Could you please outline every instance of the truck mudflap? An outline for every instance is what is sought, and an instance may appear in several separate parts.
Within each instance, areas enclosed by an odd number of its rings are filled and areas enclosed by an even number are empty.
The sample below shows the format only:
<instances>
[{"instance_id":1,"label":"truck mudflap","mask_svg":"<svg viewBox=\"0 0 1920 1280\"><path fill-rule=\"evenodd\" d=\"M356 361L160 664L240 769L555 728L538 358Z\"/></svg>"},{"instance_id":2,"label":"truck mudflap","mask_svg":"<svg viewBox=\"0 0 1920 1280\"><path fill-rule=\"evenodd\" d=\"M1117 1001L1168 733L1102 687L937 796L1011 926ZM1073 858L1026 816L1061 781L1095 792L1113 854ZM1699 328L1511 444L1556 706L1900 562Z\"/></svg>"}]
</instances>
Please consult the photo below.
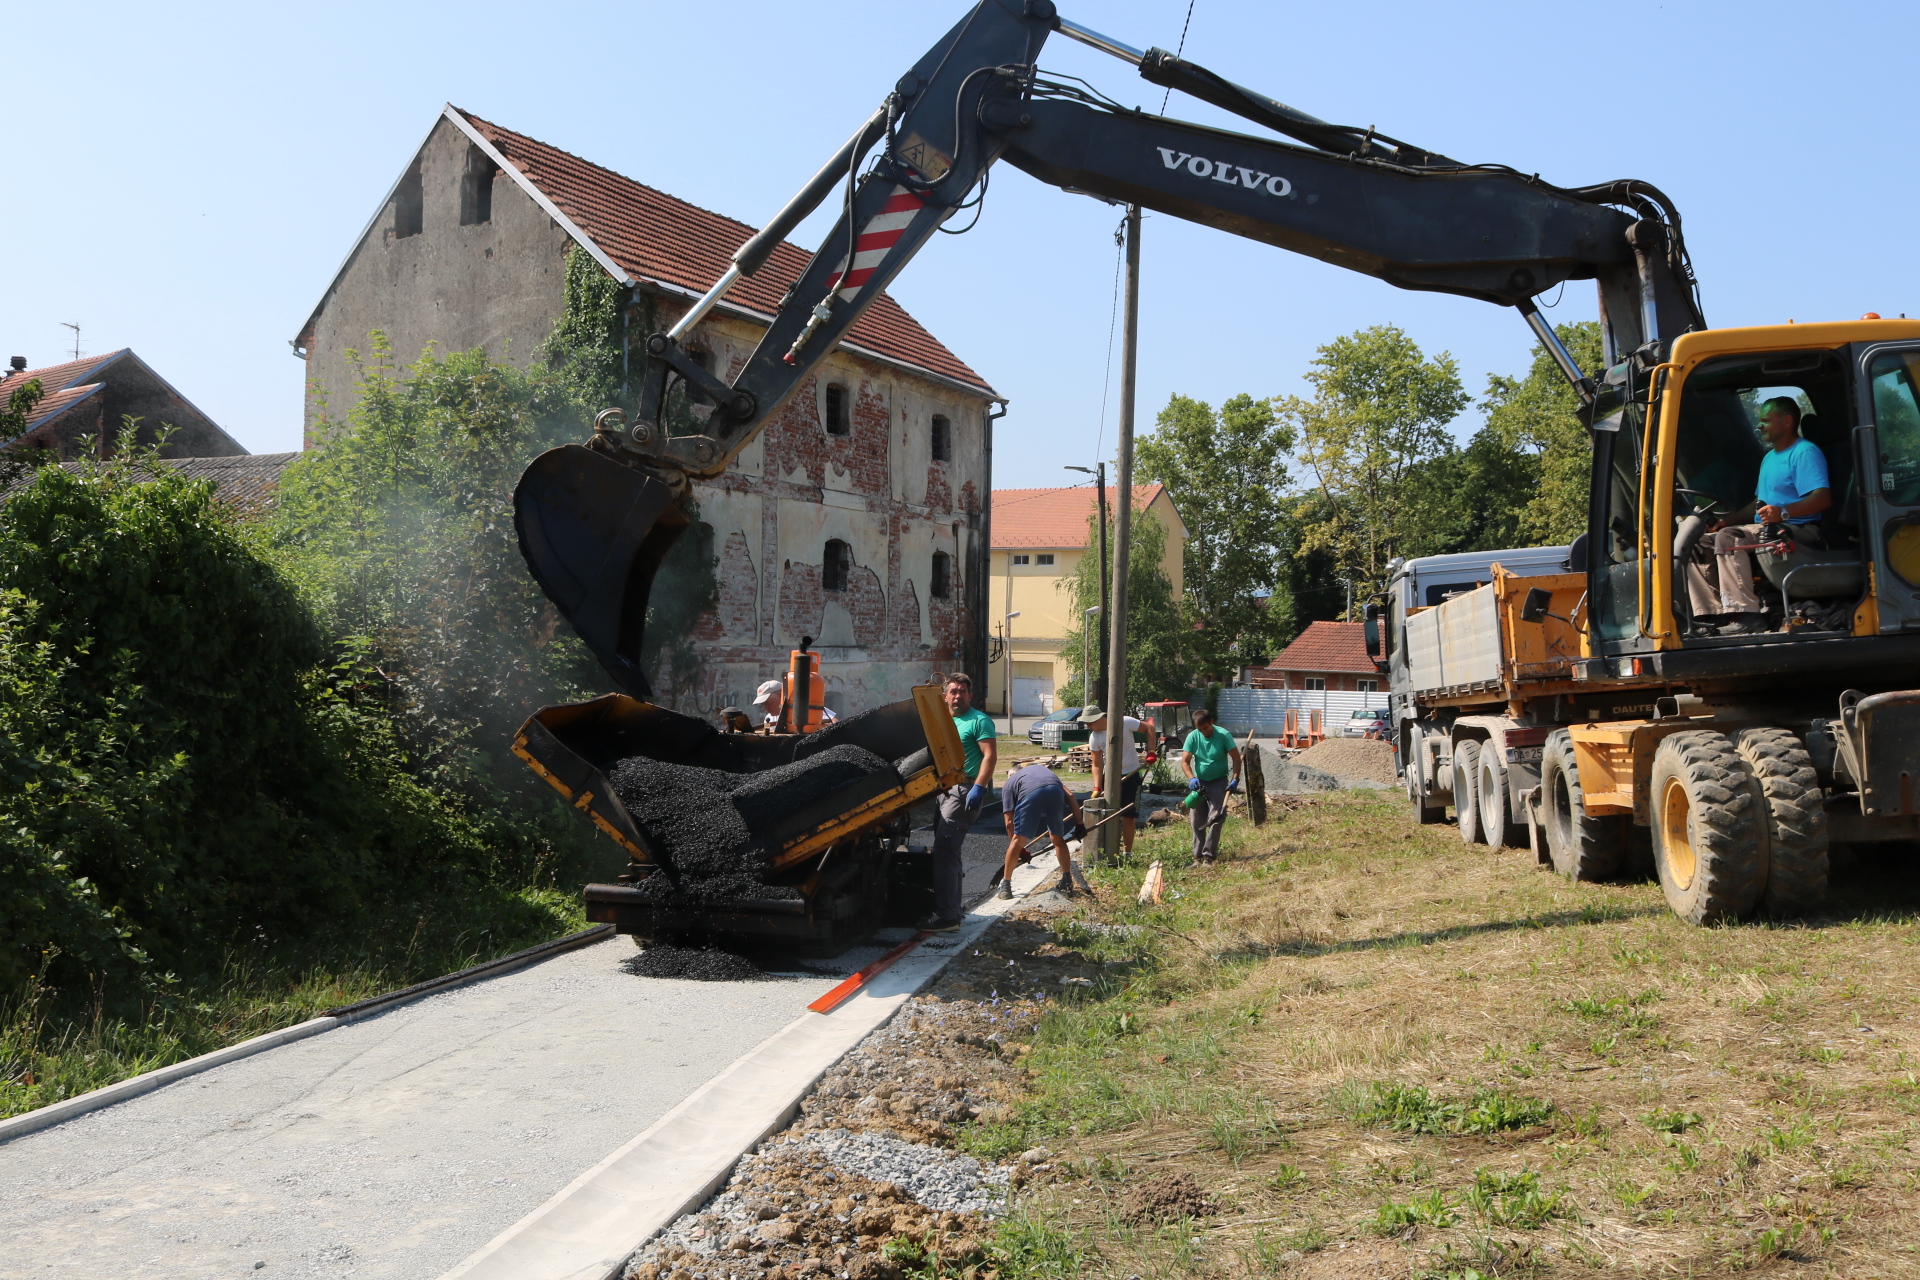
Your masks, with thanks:
<instances>
[{"instance_id":1,"label":"truck mudflap","mask_svg":"<svg viewBox=\"0 0 1920 1280\"><path fill-rule=\"evenodd\" d=\"M1920 690L1902 690L1866 696L1851 689L1840 696L1841 715L1834 738L1841 765L1857 785L1863 814L1869 817L1904 817L1920 814L1920 787L1916 787L1916 775L1920 775Z\"/></svg>"}]
</instances>

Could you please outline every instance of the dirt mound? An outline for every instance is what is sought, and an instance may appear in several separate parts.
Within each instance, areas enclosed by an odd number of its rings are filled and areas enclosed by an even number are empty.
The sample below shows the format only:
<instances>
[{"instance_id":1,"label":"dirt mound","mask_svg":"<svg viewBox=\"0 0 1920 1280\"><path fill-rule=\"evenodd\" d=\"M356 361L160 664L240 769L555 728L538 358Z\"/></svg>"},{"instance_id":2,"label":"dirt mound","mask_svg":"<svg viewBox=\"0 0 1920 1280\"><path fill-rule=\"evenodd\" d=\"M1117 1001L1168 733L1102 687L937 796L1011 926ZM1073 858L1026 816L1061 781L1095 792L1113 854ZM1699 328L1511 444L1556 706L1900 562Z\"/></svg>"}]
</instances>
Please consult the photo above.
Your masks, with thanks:
<instances>
[{"instance_id":1,"label":"dirt mound","mask_svg":"<svg viewBox=\"0 0 1920 1280\"><path fill-rule=\"evenodd\" d=\"M714 981L764 980L768 977L751 961L735 953L706 948L693 948L665 945L651 945L620 966L636 976Z\"/></svg>"},{"instance_id":2,"label":"dirt mound","mask_svg":"<svg viewBox=\"0 0 1920 1280\"><path fill-rule=\"evenodd\" d=\"M1344 780L1364 780L1390 786L1396 783L1395 751L1392 745L1382 741L1353 738L1330 738L1292 757L1289 763L1309 766Z\"/></svg>"},{"instance_id":3,"label":"dirt mound","mask_svg":"<svg viewBox=\"0 0 1920 1280\"><path fill-rule=\"evenodd\" d=\"M1128 1191L1122 1200L1121 1213L1126 1220L1133 1223L1174 1221L1179 1219L1209 1216L1219 1212L1219 1207L1187 1173L1176 1173L1150 1179Z\"/></svg>"}]
</instances>

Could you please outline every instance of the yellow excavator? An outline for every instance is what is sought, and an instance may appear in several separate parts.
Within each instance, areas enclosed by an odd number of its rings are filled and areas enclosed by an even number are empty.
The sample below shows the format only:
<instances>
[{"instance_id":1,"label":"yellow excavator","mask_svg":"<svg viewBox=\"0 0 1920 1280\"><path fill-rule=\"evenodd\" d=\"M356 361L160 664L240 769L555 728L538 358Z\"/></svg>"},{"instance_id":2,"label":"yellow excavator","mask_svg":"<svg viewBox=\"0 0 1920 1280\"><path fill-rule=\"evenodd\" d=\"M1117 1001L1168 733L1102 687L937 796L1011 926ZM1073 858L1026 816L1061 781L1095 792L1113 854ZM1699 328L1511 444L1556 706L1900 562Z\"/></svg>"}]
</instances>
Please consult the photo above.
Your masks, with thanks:
<instances>
[{"instance_id":1,"label":"yellow excavator","mask_svg":"<svg viewBox=\"0 0 1920 1280\"><path fill-rule=\"evenodd\" d=\"M1807 908L1823 893L1829 841L1920 837L1915 734L1920 731L1920 323L1883 320L1712 331L1705 323L1677 209L1656 187L1633 179L1564 188L1505 164L1464 163L1374 129L1325 122L1160 49L1140 50L1063 17L1050 0L981 0L891 88L873 114L671 327L636 344L631 408L601 414L593 439L536 458L515 495L521 546L533 574L631 702L652 697L638 658L654 570L686 521L678 505L691 479L719 476L916 253L961 210L979 211L989 169L1000 160L1061 189L1184 218L1411 288L1514 308L1577 391L1594 447L1589 529L1574 547L1497 553L1442 584L1443 565L1401 565L1390 601L1369 611L1377 659L1389 670L1409 796L1426 821L1455 806L1468 839L1529 840L1556 866L1579 879L1617 874L1647 841L1675 910L1695 921ZM1746 634L1708 634L1686 590L1712 527L1751 499L1762 450L1753 426L1758 397L1787 398L1830 470L1837 500L1814 539L1767 527L1754 540L1762 607ZM723 381L682 345L689 332L809 214L831 197L841 214L733 381ZM1115 56L1148 81L1223 107L1264 132L1211 128L1123 107L1081 80L1043 72L1039 54L1055 34ZM1597 283L1605 367L1581 370L1536 308L1535 298L1573 279ZM706 409L696 430L672 434L663 407L679 385ZM623 750L648 750L643 734L623 737Z\"/></svg>"}]
</instances>

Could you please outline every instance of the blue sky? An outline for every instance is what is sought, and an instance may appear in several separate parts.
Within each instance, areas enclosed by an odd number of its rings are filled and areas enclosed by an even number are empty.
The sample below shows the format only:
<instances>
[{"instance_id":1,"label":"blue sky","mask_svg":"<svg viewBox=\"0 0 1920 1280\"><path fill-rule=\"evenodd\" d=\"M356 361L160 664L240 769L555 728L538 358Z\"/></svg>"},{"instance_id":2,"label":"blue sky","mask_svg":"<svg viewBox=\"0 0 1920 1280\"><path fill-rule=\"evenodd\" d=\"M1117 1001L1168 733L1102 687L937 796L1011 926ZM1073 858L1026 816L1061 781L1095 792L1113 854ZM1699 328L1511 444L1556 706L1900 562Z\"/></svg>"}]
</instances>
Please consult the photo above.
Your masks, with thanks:
<instances>
[{"instance_id":1,"label":"blue sky","mask_svg":"<svg viewBox=\"0 0 1920 1280\"><path fill-rule=\"evenodd\" d=\"M729 216L756 223L770 216L965 7L922 3L145 5L10 5L0 103L15 180L1 212L0 348L41 365L64 356L76 320L87 353L130 345L255 452L298 447L302 368L287 345L445 100ZM1366 125L1466 160L1503 162L1568 186L1634 176L1661 186L1682 209L1710 323L1718 326L1920 312L1920 269L1912 243L1920 7L1911 4L1407 3L1336 5L1195 0L1185 54L1221 74L1329 120ZM1046 187L1002 165L976 232L937 239L894 285L902 304L1013 401L996 437L997 486L1069 483L1061 467L1111 453L1116 396L1100 422L1115 263L1115 209ZM1464 300L1410 292L1167 217L1149 217L1144 237L1140 430L1175 391L1207 399L1298 392L1316 346L1366 324L1396 323L1430 352L1451 351L1477 399L1489 374L1523 370L1530 345L1517 314ZM1178 44L1187 0L1065 0L1065 14L1138 47ZM1042 67L1089 78L1121 102L1158 107L1162 93L1123 64L1055 36ZM1168 114L1245 129L1233 118L1175 93ZM1553 319L1592 318L1591 287L1569 285ZM817 219L795 238L811 248L825 228ZM1477 404L1455 424L1464 436L1481 421Z\"/></svg>"}]
</instances>

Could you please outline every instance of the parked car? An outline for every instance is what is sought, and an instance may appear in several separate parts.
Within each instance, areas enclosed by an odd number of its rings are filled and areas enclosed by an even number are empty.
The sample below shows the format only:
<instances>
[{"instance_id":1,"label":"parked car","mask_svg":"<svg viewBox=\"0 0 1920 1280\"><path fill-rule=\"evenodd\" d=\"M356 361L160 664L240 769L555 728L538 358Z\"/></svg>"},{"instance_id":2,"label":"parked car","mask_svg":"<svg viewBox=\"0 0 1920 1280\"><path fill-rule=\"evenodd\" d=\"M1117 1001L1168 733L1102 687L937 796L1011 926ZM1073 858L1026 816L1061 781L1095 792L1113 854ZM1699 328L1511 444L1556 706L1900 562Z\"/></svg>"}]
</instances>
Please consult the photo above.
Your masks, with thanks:
<instances>
[{"instance_id":1,"label":"parked car","mask_svg":"<svg viewBox=\"0 0 1920 1280\"><path fill-rule=\"evenodd\" d=\"M1042 745L1042 725L1050 722L1066 724L1070 723L1078 717L1081 707L1070 707L1058 710L1034 721L1030 727L1028 735L1031 742L1036 745Z\"/></svg>"},{"instance_id":2,"label":"parked car","mask_svg":"<svg viewBox=\"0 0 1920 1280\"><path fill-rule=\"evenodd\" d=\"M1363 738L1384 736L1383 730L1389 725L1389 713L1385 708L1355 710L1341 730L1340 737Z\"/></svg>"}]
</instances>

